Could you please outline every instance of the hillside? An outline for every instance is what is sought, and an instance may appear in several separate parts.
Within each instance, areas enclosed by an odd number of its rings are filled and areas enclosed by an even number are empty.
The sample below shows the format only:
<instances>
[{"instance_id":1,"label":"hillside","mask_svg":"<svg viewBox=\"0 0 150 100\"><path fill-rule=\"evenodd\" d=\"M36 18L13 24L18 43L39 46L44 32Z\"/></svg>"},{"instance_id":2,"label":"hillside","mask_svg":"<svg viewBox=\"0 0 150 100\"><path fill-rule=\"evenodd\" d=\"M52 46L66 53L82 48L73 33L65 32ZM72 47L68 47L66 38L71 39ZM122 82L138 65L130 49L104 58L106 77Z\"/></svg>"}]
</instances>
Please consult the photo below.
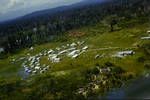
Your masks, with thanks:
<instances>
[{"instance_id":1,"label":"hillside","mask_svg":"<svg viewBox=\"0 0 150 100\"><path fill-rule=\"evenodd\" d=\"M149 40L141 40L141 36L145 36L149 35L146 32L149 28L150 25L148 23L138 24L130 28L126 28L113 32L106 31L110 29L100 23L93 26L85 27L67 32L65 36L60 37L53 42L42 45L37 45L32 48L26 49L16 54L9 56L9 58L0 61L0 67L1 65L0 71L1 81L1 95L7 98L7 94L2 93L6 87L7 89L6 93L7 93L10 85L14 87L14 89L10 88L11 90L9 91L10 95L14 96L17 98L24 96L24 98L28 98L29 94L32 99L39 98L50 98L48 97L57 98L55 97L62 98L71 98L74 96L74 92L81 88L82 88L92 82L96 84L94 81L88 79L88 77L92 77L95 73L97 77L96 80L100 80L98 77L97 72L91 72L90 76L87 76L89 72L93 70L98 67L102 68L108 66L113 66L122 70L123 76L118 74L121 72L115 72L117 76L106 77L108 78L104 79L109 82L114 78L117 77L114 81L119 82L115 84L112 83L106 83L101 86L99 82L99 86L98 91L93 89L94 93L88 94L87 97L98 94L102 94L111 90L111 88L117 88L121 86L123 81L124 85L128 81L136 77L143 75L146 75L146 73L144 74L144 70L146 70L145 66L149 60L149 56L144 53L142 49L144 49L143 44L149 43ZM42 72L29 72L29 75L25 73L22 64L27 60L19 59L25 57L27 58L32 57L47 50L53 49L54 50L59 47L66 46L67 44L76 43L80 41L84 41L85 42L83 46L88 46L87 52L86 51L78 57L73 59L70 57L65 56L65 54L61 55L61 59L60 62L53 62L49 61L47 55L42 55L40 59L40 64L42 65L44 64L50 67L45 71L40 74ZM136 53L133 55L129 55L123 58L113 57L113 55L120 51L126 51L128 50L132 50ZM121 79L121 83L117 80L119 76ZM61 94L53 94L53 92L56 93L56 91ZM52 85L51 81L57 82ZM34 75L30 76L30 73L34 73ZM44 88L47 90L39 90ZM49 93L47 89L52 92ZM96 55L99 55L96 59ZM125 77L128 80L124 80ZM83 95L77 95L80 97ZM109 73L114 73L113 71ZM109 87L104 87L108 85ZM100 92L99 89L102 89ZM80 48L82 47L77 47Z\"/></svg>"},{"instance_id":2,"label":"hillside","mask_svg":"<svg viewBox=\"0 0 150 100\"><path fill-rule=\"evenodd\" d=\"M126 0L126 2L121 0L111 0L108 2L97 3L76 7L62 7L63 9L59 8L58 9L48 10L41 12L33 13L35 14L32 14L37 16L28 15L25 17L21 18L18 20L11 21L1 26L0 27L0 47L4 48L6 53L12 53L16 52L16 51L24 48L29 47L35 44L40 44L48 42L51 42L52 38L52 37L61 35L70 30L79 28L85 26L93 25L100 21L104 18L108 16L110 16L107 20L107 24L111 24L110 21L118 20L128 20L136 18L140 18L143 17L148 18L149 14L149 6L148 6L150 2L146 0L142 1L143 0L134 0L136 1L130 0ZM116 20L115 16L116 16L120 17ZM143 21L146 21L150 19L148 19L143 19ZM68 10L62 10L66 8ZM30 17L27 16L32 16Z\"/></svg>"},{"instance_id":3,"label":"hillside","mask_svg":"<svg viewBox=\"0 0 150 100\"><path fill-rule=\"evenodd\" d=\"M7 52L1 54L2 59L0 59L0 99L5 99L26 100L30 99L47 100L56 100L54 99L63 100L69 99L74 100L81 100L105 98L109 98L109 92L119 89L128 87L133 81L140 77L148 79L150 71L150 43L149 39L150 33L150 23L149 15L147 12L147 10L143 13L136 8L141 4L142 0L137 0L136 3L137 7L131 7L132 9L128 10L128 7L123 8L119 11L115 11L110 14L109 13L100 18L101 20L94 21L96 17L91 17L86 19L82 21L90 21L91 24L83 24L79 27L75 27L81 22L74 24L69 24L75 26L74 28L69 28L62 32L58 35L54 36L51 41L48 41L40 43L35 42L31 45L20 49L14 52ZM133 90L132 93L124 93L124 95L115 97L116 98L128 98L128 96L132 97ZM48 37L41 35L40 39L44 39ZM91 11L95 11L94 7L85 12ZM39 40L33 34L33 40ZM125 15L121 11L125 9ZM135 11L137 12L135 14L131 13ZM94 12L90 14L94 16ZM42 29L38 31L40 34ZM23 33L29 32L28 30ZM44 33L45 33L44 27L43 29ZM134 2L133 0L128 0Z\"/></svg>"}]
</instances>

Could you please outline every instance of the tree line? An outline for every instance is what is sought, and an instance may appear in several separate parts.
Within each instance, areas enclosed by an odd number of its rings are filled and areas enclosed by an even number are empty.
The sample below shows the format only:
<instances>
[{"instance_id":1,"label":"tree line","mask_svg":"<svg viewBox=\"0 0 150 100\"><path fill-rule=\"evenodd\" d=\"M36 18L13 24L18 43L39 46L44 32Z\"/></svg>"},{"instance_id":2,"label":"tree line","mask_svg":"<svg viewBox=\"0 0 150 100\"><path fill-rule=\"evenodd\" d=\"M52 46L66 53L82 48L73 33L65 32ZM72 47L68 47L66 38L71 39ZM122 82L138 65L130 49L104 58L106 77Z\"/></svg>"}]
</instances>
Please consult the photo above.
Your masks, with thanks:
<instances>
[{"instance_id":1,"label":"tree line","mask_svg":"<svg viewBox=\"0 0 150 100\"><path fill-rule=\"evenodd\" d=\"M39 44L51 41L52 40L54 36L58 36L69 30L79 28L83 26L92 25L93 25L99 22L108 16L114 15L118 17L116 18L112 17L110 17L110 22L109 20L108 25L111 27L110 31L114 31L113 27L116 23L117 25L118 20L117 18L121 18L124 17L126 21L132 18L144 16L149 16L150 7L149 9L150 1L148 0L113 0L110 2L100 4L88 5L65 10L58 11L51 13L47 13L43 15L29 17L25 17L0 25L0 47L4 48L6 53L10 52L10 53L15 51L19 49L29 47L35 44Z\"/></svg>"}]
</instances>

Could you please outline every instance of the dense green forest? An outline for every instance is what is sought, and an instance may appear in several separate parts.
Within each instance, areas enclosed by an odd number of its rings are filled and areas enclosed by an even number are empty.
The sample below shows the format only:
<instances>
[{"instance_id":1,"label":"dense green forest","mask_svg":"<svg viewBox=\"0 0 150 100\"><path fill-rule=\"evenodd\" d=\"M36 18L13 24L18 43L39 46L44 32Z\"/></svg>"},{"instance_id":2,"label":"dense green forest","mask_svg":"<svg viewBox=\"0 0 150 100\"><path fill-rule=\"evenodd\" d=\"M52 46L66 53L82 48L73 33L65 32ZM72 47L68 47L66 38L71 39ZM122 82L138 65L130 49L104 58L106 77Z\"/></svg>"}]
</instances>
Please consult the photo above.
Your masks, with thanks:
<instances>
[{"instance_id":1,"label":"dense green forest","mask_svg":"<svg viewBox=\"0 0 150 100\"><path fill-rule=\"evenodd\" d=\"M122 21L136 19L140 19L139 21L143 22L149 20L148 18L149 14L149 5L150 1L146 0L111 0L113 1L101 4L88 5L81 7L75 7L70 9L59 11L59 10L55 12L49 14L29 17L29 18L24 17L21 19L16 20L5 24L0 26L0 36L1 34L0 44L5 50L5 52L13 52L21 48L29 47L35 44L39 44L51 41L54 37L59 35L60 36L65 32L69 30L79 28L83 26L93 25L97 23L102 21L103 19L107 17L107 24L111 26L111 31L113 31L113 25L117 24L118 21ZM130 27L129 25L127 26L123 25L120 25L120 27Z\"/></svg>"}]
</instances>

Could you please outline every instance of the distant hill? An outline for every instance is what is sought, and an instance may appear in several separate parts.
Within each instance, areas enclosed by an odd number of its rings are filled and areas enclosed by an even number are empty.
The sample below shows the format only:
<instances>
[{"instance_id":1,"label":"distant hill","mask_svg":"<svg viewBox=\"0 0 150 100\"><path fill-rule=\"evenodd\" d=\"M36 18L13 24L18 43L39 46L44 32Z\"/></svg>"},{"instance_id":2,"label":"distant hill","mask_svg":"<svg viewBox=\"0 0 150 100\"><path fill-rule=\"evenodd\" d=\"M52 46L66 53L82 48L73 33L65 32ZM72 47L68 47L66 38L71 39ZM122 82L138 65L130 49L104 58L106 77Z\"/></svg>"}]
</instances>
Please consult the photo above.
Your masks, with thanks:
<instances>
[{"instance_id":1,"label":"distant hill","mask_svg":"<svg viewBox=\"0 0 150 100\"><path fill-rule=\"evenodd\" d=\"M83 9L88 6L93 6L91 5L99 4L103 2L107 2L112 0L84 0L84 1L70 5L66 6L62 6L54 8L38 11L22 16L14 19L9 20L2 22L0 22L0 36L2 36L8 34L9 34L8 29L12 30L14 31L9 32L12 33L10 34L17 32L15 31L14 30L16 30L16 25L19 26L25 27L26 25L24 24L29 24L31 21L34 22L38 23L39 19L43 18L41 19L43 20L47 20L47 17L51 17L56 15L57 14L61 14L62 16L65 15L64 12L66 13L71 12L72 9L72 14L74 9L79 9L77 8L82 9L83 7Z\"/></svg>"},{"instance_id":2,"label":"distant hill","mask_svg":"<svg viewBox=\"0 0 150 100\"><path fill-rule=\"evenodd\" d=\"M102 1L96 0L85 0L82 2L78 3L68 6L63 6L51 9L49 9L41 11L34 12L30 14L5 22L1 23L0 28L0 45L3 45L1 46L7 48L8 51L19 48L23 48L35 44L39 44L44 43L50 41L52 36L59 36L64 33L70 30L77 29L81 27L90 26L88 25L93 25L106 19L109 21L113 20L113 17L110 16L116 16L118 20L123 20L140 19L138 18L144 19L139 21L143 22L148 20L147 19L149 15L150 8L149 7L150 1L148 0L100 0ZM107 24L111 24L108 21Z\"/></svg>"},{"instance_id":3,"label":"distant hill","mask_svg":"<svg viewBox=\"0 0 150 100\"><path fill-rule=\"evenodd\" d=\"M84 6L91 5L104 2L111 1L109 0L84 0L84 1L70 5L66 6L62 6L54 8L47 9L39 11L36 11L26 15L19 17L9 20L0 22L0 25L5 24L10 24L15 21L22 20L20 19L24 20L22 19L27 19L31 18L36 17L47 15L49 15L55 13L64 11L68 10L73 9Z\"/></svg>"}]
</instances>

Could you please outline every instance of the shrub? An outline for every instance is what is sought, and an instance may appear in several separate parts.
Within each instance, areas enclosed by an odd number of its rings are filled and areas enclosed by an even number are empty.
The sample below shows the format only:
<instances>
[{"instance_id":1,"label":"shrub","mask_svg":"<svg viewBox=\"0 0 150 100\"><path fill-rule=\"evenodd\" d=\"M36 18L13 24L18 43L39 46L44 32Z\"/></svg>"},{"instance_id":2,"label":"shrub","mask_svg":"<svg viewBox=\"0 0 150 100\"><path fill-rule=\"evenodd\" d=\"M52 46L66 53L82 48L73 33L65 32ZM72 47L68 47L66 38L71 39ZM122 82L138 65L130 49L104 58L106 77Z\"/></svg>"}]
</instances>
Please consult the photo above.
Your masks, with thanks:
<instances>
[{"instance_id":1,"label":"shrub","mask_svg":"<svg viewBox=\"0 0 150 100\"><path fill-rule=\"evenodd\" d=\"M114 64L110 62L106 62L104 65L108 67L110 67L114 66Z\"/></svg>"},{"instance_id":2,"label":"shrub","mask_svg":"<svg viewBox=\"0 0 150 100\"><path fill-rule=\"evenodd\" d=\"M147 69L150 69L150 63L148 63L143 66Z\"/></svg>"},{"instance_id":3,"label":"shrub","mask_svg":"<svg viewBox=\"0 0 150 100\"><path fill-rule=\"evenodd\" d=\"M141 63L145 62L146 59L142 56L140 57L139 58L138 56L137 61Z\"/></svg>"},{"instance_id":4,"label":"shrub","mask_svg":"<svg viewBox=\"0 0 150 100\"><path fill-rule=\"evenodd\" d=\"M120 67L114 67L113 70L114 73L119 74L126 72Z\"/></svg>"}]
</instances>

